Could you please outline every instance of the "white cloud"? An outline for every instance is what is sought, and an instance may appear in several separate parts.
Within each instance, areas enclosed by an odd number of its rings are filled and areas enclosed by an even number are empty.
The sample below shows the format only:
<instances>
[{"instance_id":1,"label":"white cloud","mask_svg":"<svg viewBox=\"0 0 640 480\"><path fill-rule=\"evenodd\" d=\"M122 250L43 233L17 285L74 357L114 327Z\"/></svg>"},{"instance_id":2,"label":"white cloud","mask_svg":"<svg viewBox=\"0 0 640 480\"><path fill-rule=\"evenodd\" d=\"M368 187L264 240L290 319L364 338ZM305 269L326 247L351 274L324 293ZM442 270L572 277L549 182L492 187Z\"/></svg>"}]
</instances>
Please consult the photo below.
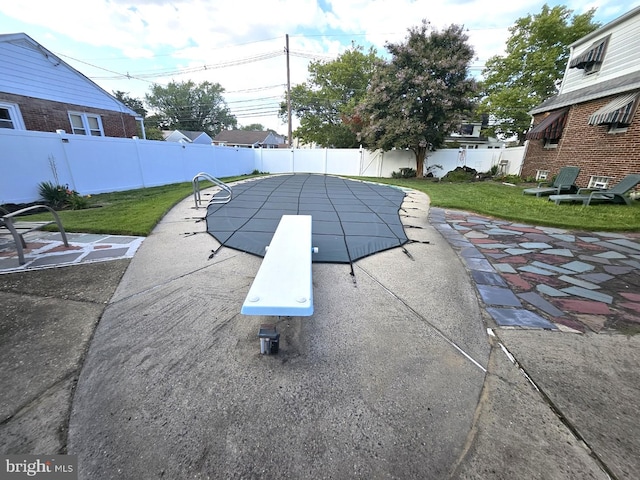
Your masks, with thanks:
<instances>
[{"instance_id":1,"label":"white cloud","mask_svg":"<svg viewBox=\"0 0 640 480\"><path fill-rule=\"evenodd\" d=\"M310 57L330 59L335 57L352 44L374 45L382 55L386 42L402 42L410 27L418 26L424 17L437 29L453 23L464 25L476 52L475 73L490 56L503 53L509 27L520 17L539 12L543 4L566 5L578 14L596 6L598 20L610 20L638 5L638 1L593 0L586 4L577 0L571 2L520 0L500 4L487 0L304 0L234 0L230 1L176 0L30 0L27 8L20 2L0 2L0 31L16 32L15 25L20 24L28 34L107 90L121 90L142 99L152 82L166 83L172 80L210 81L220 83L227 91L225 97L234 111L238 113L240 124L261 123L282 132L287 131L275 114L286 83L285 35L290 34L291 83L296 84L305 81ZM267 117L246 117L250 111L273 113ZM127 79L115 74L128 74L133 78Z\"/></svg>"}]
</instances>

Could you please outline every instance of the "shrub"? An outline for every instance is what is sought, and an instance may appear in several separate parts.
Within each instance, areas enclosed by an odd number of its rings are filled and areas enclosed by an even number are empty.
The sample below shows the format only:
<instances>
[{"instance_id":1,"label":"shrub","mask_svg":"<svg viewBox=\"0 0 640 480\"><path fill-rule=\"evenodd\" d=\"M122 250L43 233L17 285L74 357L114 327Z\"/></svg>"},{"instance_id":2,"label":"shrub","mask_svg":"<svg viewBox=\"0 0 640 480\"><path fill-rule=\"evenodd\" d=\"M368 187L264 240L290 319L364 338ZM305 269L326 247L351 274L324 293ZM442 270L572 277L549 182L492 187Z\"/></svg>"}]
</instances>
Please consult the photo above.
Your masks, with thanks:
<instances>
[{"instance_id":1,"label":"shrub","mask_svg":"<svg viewBox=\"0 0 640 480\"><path fill-rule=\"evenodd\" d=\"M68 207L73 210L77 210L84 209L88 207L88 202L86 198L81 196L77 192L73 192L74 194L68 197L67 202Z\"/></svg>"},{"instance_id":2,"label":"shrub","mask_svg":"<svg viewBox=\"0 0 640 480\"><path fill-rule=\"evenodd\" d=\"M51 207L57 210L66 208L73 209L82 209L87 207L87 201L82 197L75 190L71 190L68 185L57 185L51 182L41 182L39 185L39 193L42 199Z\"/></svg>"},{"instance_id":3,"label":"shrub","mask_svg":"<svg viewBox=\"0 0 640 480\"><path fill-rule=\"evenodd\" d=\"M453 170L447 173L442 179L442 181L453 182L463 182L474 181L477 175L477 171L472 168L464 166L465 167L457 167Z\"/></svg>"},{"instance_id":4,"label":"shrub","mask_svg":"<svg viewBox=\"0 0 640 480\"><path fill-rule=\"evenodd\" d=\"M507 183L518 184L523 182L522 178L520 176L511 174L512 175L507 175L501 178L501 181Z\"/></svg>"},{"instance_id":5,"label":"shrub","mask_svg":"<svg viewBox=\"0 0 640 480\"><path fill-rule=\"evenodd\" d=\"M415 178L416 176L416 170L412 168L409 167L399 168L399 172L392 172L392 178Z\"/></svg>"}]
</instances>

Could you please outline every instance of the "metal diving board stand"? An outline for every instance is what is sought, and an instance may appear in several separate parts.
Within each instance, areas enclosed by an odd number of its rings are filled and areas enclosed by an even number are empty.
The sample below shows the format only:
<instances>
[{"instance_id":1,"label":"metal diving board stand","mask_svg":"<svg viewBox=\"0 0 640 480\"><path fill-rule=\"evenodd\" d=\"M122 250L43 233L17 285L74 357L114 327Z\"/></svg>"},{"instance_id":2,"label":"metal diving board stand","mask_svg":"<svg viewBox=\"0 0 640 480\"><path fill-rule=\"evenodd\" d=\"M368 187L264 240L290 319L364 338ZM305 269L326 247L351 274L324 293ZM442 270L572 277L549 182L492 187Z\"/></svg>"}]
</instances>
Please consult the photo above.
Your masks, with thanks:
<instances>
[{"instance_id":1,"label":"metal diving board stand","mask_svg":"<svg viewBox=\"0 0 640 480\"><path fill-rule=\"evenodd\" d=\"M312 263L312 252L317 250L312 247L312 217L308 215L283 215L270 243L266 248L265 256L252 284L241 309L241 313L247 315L279 316L311 316L313 312ZM263 324L260 329L261 353L277 353L279 337L273 324Z\"/></svg>"}]
</instances>

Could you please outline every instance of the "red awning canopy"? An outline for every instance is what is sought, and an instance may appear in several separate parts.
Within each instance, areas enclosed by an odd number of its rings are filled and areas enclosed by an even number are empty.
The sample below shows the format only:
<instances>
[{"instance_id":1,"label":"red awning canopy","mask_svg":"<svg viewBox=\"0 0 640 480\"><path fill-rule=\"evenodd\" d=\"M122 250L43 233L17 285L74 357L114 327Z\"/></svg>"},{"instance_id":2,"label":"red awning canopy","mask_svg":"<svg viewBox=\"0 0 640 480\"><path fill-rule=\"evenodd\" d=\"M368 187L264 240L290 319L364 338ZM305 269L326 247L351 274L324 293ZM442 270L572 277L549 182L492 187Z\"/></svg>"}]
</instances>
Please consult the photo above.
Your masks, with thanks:
<instances>
[{"instance_id":1,"label":"red awning canopy","mask_svg":"<svg viewBox=\"0 0 640 480\"><path fill-rule=\"evenodd\" d=\"M552 140L560 138L565 124L567 115L569 109L568 107L551 113L546 117L539 124L535 126L527 133L526 138L530 140L544 139L548 139Z\"/></svg>"}]
</instances>

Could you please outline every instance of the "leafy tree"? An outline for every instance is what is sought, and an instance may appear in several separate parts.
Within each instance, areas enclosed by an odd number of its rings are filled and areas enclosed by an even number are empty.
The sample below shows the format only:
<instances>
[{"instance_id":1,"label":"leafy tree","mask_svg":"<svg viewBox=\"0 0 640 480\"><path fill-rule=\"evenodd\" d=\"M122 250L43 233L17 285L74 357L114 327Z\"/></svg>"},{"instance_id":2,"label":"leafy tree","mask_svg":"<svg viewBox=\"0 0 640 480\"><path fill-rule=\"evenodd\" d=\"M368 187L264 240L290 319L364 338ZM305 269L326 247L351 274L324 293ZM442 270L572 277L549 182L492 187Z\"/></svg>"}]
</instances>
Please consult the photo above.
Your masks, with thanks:
<instances>
[{"instance_id":1,"label":"leafy tree","mask_svg":"<svg viewBox=\"0 0 640 480\"><path fill-rule=\"evenodd\" d=\"M144 107L143 101L137 98L129 96L128 92L116 90L117 91L113 91L113 95L121 102L144 118L147 114L147 111Z\"/></svg>"},{"instance_id":2,"label":"leafy tree","mask_svg":"<svg viewBox=\"0 0 640 480\"><path fill-rule=\"evenodd\" d=\"M428 149L440 147L444 142L445 136L456 128L463 116L470 113L472 105L471 97L475 93L476 83L468 74L468 67L474 53L461 26L452 25L441 31L433 30L424 19L420 27L411 28L405 43L387 44L387 48L392 56L389 62L381 63L374 73L367 96L358 107L352 123L354 129L361 128L360 135L367 146L387 150L394 148L411 149L416 156L417 176L423 177L424 162Z\"/></svg>"},{"instance_id":3,"label":"leafy tree","mask_svg":"<svg viewBox=\"0 0 640 480\"><path fill-rule=\"evenodd\" d=\"M353 46L331 62L311 62L308 68L309 78L307 82L293 87L291 91L291 102L292 114L300 118L300 125L293 134L305 143L314 143L323 147L347 148L357 147L359 143L356 135L345 121L351 116L355 107L364 96L372 74L377 57L375 49L372 48L365 54L362 47ZM286 105L284 102L281 106L281 115L286 121Z\"/></svg>"},{"instance_id":4,"label":"leafy tree","mask_svg":"<svg viewBox=\"0 0 640 480\"><path fill-rule=\"evenodd\" d=\"M262 124L258 123L255 123L244 126L240 126L240 130L249 131L267 131L267 130Z\"/></svg>"},{"instance_id":5,"label":"leafy tree","mask_svg":"<svg viewBox=\"0 0 640 480\"><path fill-rule=\"evenodd\" d=\"M570 44L598 28L599 24L593 22L594 8L581 15L572 15L573 11L564 6L556 6L552 8L545 4L539 14L531 15L518 19L510 29L511 36L506 43L506 56L493 56L487 61L483 74L485 79L482 84L483 98L479 108L481 112L490 114L494 124L486 130L487 134L504 138L517 137L520 144L524 143L526 133L529 129L531 118L528 112L547 98L557 93L557 82L562 79L568 61Z\"/></svg>"},{"instance_id":6,"label":"leafy tree","mask_svg":"<svg viewBox=\"0 0 640 480\"><path fill-rule=\"evenodd\" d=\"M145 95L146 103L156 110L159 128L172 130L177 129L192 131L203 131L213 137L223 129L236 128L237 120L230 112L222 96L224 89L220 84L205 81L197 85L191 81L177 83L172 81L165 87L158 85L153 85L150 93Z\"/></svg>"},{"instance_id":7,"label":"leafy tree","mask_svg":"<svg viewBox=\"0 0 640 480\"><path fill-rule=\"evenodd\" d=\"M144 122L145 124L145 134L147 140L165 140L160 126L161 120L157 115L151 115L146 117Z\"/></svg>"},{"instance_id":8,"label":"leafy tree","mask_svg":"<svg viewBox=\"0 0 640 480\"><path fill-rule=\"evenodd\" d=\"M162 132L157 126L157 122L149 121L151 117L147 117L148 112L144 106L143 101L135 97L131 97L127 92L117 90L112 92L116 98L128 107L133 110L145 119L145 138L148 140L163 140ZM142 138L142 130L140 125L137 125L137 135Z\"/></svg>"}]
</instances>

